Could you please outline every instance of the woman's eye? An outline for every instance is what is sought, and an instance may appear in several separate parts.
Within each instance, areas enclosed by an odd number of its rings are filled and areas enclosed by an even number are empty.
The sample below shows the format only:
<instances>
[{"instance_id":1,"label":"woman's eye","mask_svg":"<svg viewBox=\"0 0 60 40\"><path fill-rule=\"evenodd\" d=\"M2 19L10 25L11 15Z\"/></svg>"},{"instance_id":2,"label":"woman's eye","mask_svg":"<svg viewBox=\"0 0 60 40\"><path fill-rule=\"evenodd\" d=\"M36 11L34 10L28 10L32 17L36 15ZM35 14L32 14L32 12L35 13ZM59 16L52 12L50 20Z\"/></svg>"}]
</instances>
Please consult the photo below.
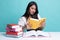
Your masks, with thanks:
<instances>
[{"instance_id":1,"label":"woman's eye","mask_svg":"<svg viewBox=\"0 0 60 40\"><path fill-rule=\"evenodd\" d=\"M32 9L34 9L33 7Z\"/></svg>"},{"instance_id":2,"label":"woman's eye","mask_svg":"<svg viewBox=\"0 0 60 40\"><path fill-rule=\"evenodd\" d=\"M36 8L32 7L31 8L32 10L36 10Z\"/></svg>"}]
</instances>

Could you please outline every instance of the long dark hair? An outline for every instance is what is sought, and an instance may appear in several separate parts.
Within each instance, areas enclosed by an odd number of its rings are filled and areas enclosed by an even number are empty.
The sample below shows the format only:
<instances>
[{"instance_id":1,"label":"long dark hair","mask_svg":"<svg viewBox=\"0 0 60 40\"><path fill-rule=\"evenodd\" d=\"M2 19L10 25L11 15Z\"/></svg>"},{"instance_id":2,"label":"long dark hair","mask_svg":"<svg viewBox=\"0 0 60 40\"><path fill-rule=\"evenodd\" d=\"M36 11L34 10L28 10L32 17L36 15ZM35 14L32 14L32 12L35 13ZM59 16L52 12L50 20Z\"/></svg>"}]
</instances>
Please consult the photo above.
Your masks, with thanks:
<instances>
[{"instance_id":1,"label":"long dark hair","mask_svg":"<svg viewBox=\"0 0 60 40\"><path fill-rule=\"evenodd\" d=\"M26 17L27 20L29 16L30 16L35 19L38 19L38 8L36 2L32 1L28 4L28 5L26 9L26 11L24 15L22 16ZM29 11L29 8L33 5L37 6L36 7L36 13L35 11L34 15L31 15Z\"/></svg>"}]
</instances>

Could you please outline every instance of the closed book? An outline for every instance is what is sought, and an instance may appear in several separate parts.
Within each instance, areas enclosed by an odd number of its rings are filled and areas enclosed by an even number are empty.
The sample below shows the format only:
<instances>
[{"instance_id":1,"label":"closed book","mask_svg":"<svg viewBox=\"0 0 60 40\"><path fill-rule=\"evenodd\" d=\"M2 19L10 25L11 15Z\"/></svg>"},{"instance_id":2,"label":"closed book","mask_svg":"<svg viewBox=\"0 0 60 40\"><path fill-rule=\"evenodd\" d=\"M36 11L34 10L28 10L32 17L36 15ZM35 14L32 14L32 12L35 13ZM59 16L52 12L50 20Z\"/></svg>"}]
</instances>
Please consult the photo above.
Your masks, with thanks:
<instances>
[{"instance_id":1,"label":"closed book","mask_svg":"<svg viewBox=\"0 0 60 40\"><path fill-rule=\"evenodd\" d=\"M7 27L12 28L16 28L21 27L19 25L15 24L7 24Z\"/></svg>"},{"instance_id":2,"label":"closed book","mask_svg":"<svg viewBox=\"0 0 60 40\"><path fill-rule=\"evenodd\" d=\"M23 34L17 35L8 35L8 34L5 36L15 38L23 37Z\"/></svg>"},{"instance_id":3,"label":"closed book","mask_svg":"<svg viewBox=\"0 0 60 40\"><path fill-rule=\"evenodd\" d=\"M14 32L12 31L8 32L7 30L6 34L9 35L19 35L24 33L22 32Z\"/></svg>"},{"instance_id":4,"label":"closed book","mask_svg":"<svg viewBox=\"0 0 60 40\"><path fill-rule=\"evenodd\" d=\"M11 31L18 32L22 31L22 27L16 28L12 28L6 27L6 31Z\"/></svg>"}]
</instances>

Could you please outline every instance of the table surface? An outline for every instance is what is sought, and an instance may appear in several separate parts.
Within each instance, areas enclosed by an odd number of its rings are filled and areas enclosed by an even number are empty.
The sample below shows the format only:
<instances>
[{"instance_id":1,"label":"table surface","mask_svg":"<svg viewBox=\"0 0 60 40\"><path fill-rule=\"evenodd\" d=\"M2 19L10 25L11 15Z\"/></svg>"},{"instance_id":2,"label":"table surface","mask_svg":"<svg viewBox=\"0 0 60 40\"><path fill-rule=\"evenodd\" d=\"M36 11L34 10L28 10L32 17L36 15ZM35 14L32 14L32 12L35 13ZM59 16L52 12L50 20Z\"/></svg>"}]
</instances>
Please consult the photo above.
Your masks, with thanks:
<instances>
[{"instance_id":1,"label":"table surface","mask_svg":"<svg viewBox=\"0 0 60 40\"><path fill-rule=\"evenodd\" d=\"M25 38L21 37L17 38L9 37L6 36L5 32L0 32L0 40L60 40L60 32L48 32L46 33L50 33L50 37L42 37L40 38L41 37L37 38L38 37L30 38Z\"/></svg>"}]
</instances>

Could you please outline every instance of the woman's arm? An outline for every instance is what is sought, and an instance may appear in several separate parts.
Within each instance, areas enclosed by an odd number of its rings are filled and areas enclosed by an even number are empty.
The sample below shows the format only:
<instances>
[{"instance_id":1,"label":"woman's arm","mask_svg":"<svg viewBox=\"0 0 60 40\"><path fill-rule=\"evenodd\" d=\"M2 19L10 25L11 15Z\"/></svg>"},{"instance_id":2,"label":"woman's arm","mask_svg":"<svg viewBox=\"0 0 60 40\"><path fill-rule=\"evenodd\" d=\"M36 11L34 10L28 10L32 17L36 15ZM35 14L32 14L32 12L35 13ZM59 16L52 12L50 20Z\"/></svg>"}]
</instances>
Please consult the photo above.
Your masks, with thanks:
<instances>
[{"instance_id":1,"label":"woman's arm","mask_svg":"<svg viewBox=\"0 0 60 40\"><path fill-rule=\"evenodd\" d=\"M43 29L46 25L46 23L44 21L39 27ZM38 18L41 19L40 15L38 13Z\"/></svg>"},{"instance_id":2,"label":"woman's arm","mask_svg":"<svg viewBox=\"0 0 60 40\"><path fill-rule=\"evenodd\" d=\"M21 28L22 26L23 32L25 28L26 30L26 25L25 27L26 23L26 18L25 17L21 17L18 22L19 27L20 26Z\"/></svg>"},{"instance_id":3,"label":"woman's arm","mask_svg":"<svg viewBox=\"0 0 60 40\"><path fill-rule=\"evenodd\" d=\"M29 17L27 21L26 27L28 28L26 29L31 29L31 24L29 23L30 17Z\"/></svg>"}]
</instances>

